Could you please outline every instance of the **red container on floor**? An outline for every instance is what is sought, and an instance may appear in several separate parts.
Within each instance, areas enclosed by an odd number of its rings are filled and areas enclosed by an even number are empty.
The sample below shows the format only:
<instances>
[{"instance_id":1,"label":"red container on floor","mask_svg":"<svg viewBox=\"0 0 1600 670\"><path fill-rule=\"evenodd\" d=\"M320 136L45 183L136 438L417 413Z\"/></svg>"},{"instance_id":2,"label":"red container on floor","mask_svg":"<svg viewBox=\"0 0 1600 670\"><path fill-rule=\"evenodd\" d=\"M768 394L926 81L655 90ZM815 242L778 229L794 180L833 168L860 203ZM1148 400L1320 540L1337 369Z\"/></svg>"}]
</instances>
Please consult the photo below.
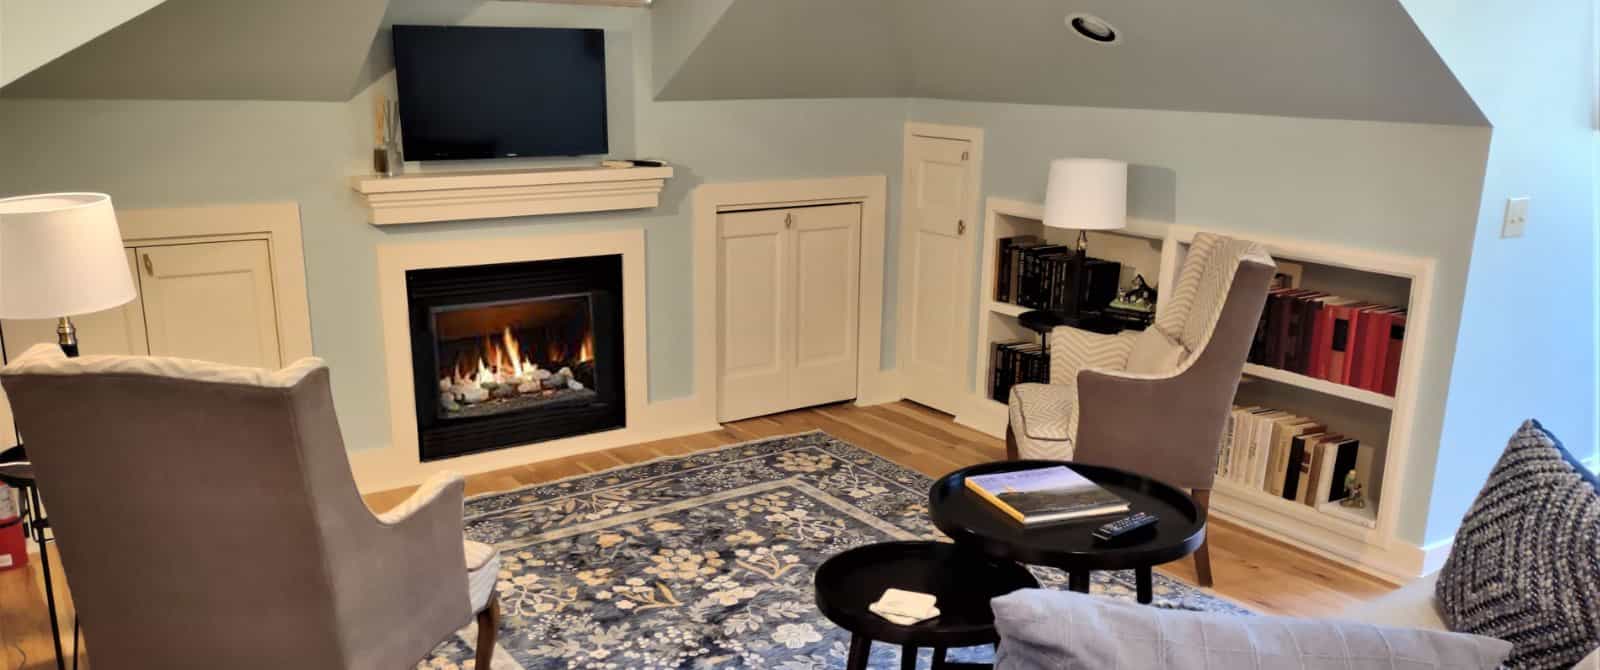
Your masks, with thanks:
<instances>
[{"instance_id":1,"label":"red container on floor","mask_svg":"<svg viewBox=\"0 0 1600 670\"><path fill-rule=\"evenodd\" d=\"M0 571L10 570L26 566L28 560L27 543L22 522L13 490L9 487L0 484Z\"/></svg>"}]
</instances>

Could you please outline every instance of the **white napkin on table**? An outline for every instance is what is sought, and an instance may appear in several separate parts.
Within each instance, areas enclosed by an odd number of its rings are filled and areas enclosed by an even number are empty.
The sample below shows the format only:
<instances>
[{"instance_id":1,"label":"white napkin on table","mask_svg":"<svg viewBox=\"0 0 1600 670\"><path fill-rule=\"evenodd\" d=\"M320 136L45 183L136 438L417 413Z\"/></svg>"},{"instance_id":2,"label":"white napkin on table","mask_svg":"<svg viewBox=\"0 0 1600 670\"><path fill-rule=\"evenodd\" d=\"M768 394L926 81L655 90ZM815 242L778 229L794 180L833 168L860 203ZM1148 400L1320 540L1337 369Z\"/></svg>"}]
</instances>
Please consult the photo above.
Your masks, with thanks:
<instances>
[{"instance_id":1,"label":"white napkin on table","mask_svg":"<svg viewBox=\"0 0 1600 670\"><path fill-rule=\"evenodd\" d=\"M886 590L879 600L869 606L869 610L883 618L899 625L910 625L939 616L940 612L936 605L936 599L934 595L891 588Z\"/></svg>"}]
</instances>

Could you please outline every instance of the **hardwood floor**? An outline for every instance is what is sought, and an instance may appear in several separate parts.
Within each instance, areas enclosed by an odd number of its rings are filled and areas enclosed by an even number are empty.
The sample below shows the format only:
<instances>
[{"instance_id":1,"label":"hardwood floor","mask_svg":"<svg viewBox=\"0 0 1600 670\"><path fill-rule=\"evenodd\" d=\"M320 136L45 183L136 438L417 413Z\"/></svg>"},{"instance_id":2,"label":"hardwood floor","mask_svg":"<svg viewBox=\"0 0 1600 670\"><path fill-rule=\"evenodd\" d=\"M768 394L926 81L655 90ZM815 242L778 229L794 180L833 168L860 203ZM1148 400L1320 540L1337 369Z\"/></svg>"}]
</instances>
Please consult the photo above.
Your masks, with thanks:
<instances>
[{"instance_id":1,"label":"hardwood floor","mask_svg":"<svg viewBox=\"0 0 1600 670\"><path fill-rule=\"evenodd\" d=\"M722 430L646 443L474 475L467 478L467 495L504 490L668 456L675 456L739 442L818 429L934 478L965 465L1004 458L1002 441L959 425L945 415L909 402L861 408L846 404L825 406L727 424ZM1329 616L1351 605L1390 592L1394 586L1219 520L1210 526L1215 593L1262 613L1307 617ZM0 653L5 668L52 669L48 624L43 605L42 580L34 560L27 569L0 572ZM367 495L367 504L376 511L387 510L411 494L411 487ZM1194 584L1194 563L1186 559L1157 569L1162 573ZM71 606L63 597L64 638L70 636Z\"/></svg>"}]
</instances>

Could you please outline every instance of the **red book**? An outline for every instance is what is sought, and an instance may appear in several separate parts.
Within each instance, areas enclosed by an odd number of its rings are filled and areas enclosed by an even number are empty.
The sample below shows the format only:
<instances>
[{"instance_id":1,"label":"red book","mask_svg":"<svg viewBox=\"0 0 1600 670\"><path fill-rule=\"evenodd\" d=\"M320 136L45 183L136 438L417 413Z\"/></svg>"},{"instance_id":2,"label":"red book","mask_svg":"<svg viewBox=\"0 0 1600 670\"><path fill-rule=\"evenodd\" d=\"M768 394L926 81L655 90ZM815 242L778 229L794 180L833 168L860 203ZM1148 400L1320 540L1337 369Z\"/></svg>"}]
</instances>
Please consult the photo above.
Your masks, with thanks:
<instances>
[{"instance_id":1,"label":"red book","mask_svg":"<svg viewBox=\"0 0 1600 670\"><path fill-rule=\"evenodd\" d=\"M1388 345L1388 331L1393 318L1391 309L1375 309L1365 317L1371 320L1364 332L1362 340L1363 351L1359 357L1362 367L1356 386L1360 388L1376 392L1381 388L1383 366L1385 362Z\"/></svg>"},{"instance_id":2,"label":"red book","mask_svg":"<svg viewBox=\"0 0 1600 670\"><path fill-rule=\"evenodd\" d=\"M1397 391L1397 385L1406 321L1406 314L1402 312L1395 315L1389 329L1389 344L1386 356L1382 385L1380 391L1393 397Z\"/></svg>"},{"instance_id":3,"label":"red book","mask_svg":"<svg viewBox=\"0 0 1600 670\"><path fill-rule=\"evenodd\" d=\"M1337 378L1330 380L1341 384L1353 385L1352 381L1355 377L1359 368L1357 364L1361 347L1361 336L1366 325L1366 309L1372 306L1368 303L1357 303L1349 306L1347 321L1347 334L1341 368L1337 374Z\"/></svg>"},{"instance_id":4,"label":"red book","mask_svg":"<svg viewBox=\"0 0 1600 670\"><path fill-rule=\"evenodd\" d=\"M1346 305L1331 307L1329 320L1330 338L1327 361L1322 379L1341 384L1344 378L1345 363L1351 342L1352 308Z\"/></svg>"},{"instance_id":5,"label":"red book","mask_svg":"<svg viewBox=\"0 0 1600 670\"><path fill-rule=\"evenodd\" d=\"M1311 330L1311 353L1306 375L1316 378L1320 378L1324 376L1327 365L1328 348L1331 337L1331 317L1334 305L1324 304L1322 309L1317 312L1314 318Z\"/></svg>"}]
</instances>

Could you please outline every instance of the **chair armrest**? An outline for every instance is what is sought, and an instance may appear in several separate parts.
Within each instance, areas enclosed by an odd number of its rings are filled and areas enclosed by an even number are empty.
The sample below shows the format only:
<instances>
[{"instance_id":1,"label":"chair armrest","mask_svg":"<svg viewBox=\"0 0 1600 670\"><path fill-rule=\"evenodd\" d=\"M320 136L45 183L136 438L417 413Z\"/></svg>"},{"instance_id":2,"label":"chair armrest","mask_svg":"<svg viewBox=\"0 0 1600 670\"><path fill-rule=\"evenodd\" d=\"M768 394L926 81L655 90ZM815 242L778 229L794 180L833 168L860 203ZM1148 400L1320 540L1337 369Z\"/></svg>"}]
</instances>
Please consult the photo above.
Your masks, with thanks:
<instances>
[{"instance_id":1,"label":"chair armrest","mask_svg":"<svg viewBox=\"0 0 1600 670\"><path fill-rule=\"evenodd\" d=\"M1221 433L1238 384L1238 373L1220 373L1205 366L1184 365L1174 373L1145 374L1103 370L1086 370L1078 376L1079 418L1075 459L1125 469L1183 488L1204 489L1212 488Z\"/></svg>"},{"instance_id":2,"label":"chair armrest","mask_svg":"<svg viewBox=\"0 0 1600 670\"><path fill-rule=\"evenodd\" d=\"M1123 370L1139 333L1135 331L1125 331L1115 334L1102 334L1066 326L1058 326L1050 331L1051 358L1050 379L1051 384L1075 385L1080 371L1090 369Z\"/></svg>"}]
</instances>

